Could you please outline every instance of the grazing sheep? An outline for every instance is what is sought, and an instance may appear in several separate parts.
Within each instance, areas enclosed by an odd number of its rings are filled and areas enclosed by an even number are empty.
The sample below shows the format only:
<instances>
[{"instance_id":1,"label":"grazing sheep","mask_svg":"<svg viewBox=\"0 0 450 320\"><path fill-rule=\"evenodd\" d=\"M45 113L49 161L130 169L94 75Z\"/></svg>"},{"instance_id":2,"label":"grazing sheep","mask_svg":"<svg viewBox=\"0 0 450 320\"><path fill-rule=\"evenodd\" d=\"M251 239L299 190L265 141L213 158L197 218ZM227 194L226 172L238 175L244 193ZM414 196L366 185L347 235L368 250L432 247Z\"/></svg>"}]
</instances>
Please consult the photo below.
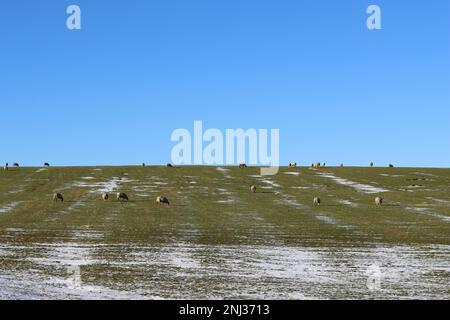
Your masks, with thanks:
<instances>
[{"instance_id":1,"label":"grazing sheep","mask_svg":"<svg viewBox=\"0 0 450 320\"><path fill-rule=\"evenodd\" d=\"M60 201L63 202L64 200L64 199L61 193L54 193L53 197L53 201L56 202Z\"/></svg>"},{"instance_id":2,"label":"grazing sheep","mask_svg":"<svg viewBox=\"0 0 450 320\"><path fill-rule=\"evenodd\" d=\"M314 164L314 168L320 168L321 166L322 165L318 162Z\"/></svg>"},{"instance_id":3,"label":"grazing sheep","mask_svg":"<svg viewBox=\"0 0 450 320\"><path fill-rule=\"evenodd\" d=\"M376 197L375 200L375 205L379 206L382 205L383 199L380 197Z\"/></svg>"},{"instance_id":4,"label":"grazing sheep","mask_svg":"<svg viewBox=\"0 0 450 320\"><path fill-rule=\"evenodd\" d=\"M4 166L4 171L8 171L9 167L8 168L8 164L7 162Z\"/></svg>"},{"instance_id":5,"label":"grazing sheep","mask_svg":"<svg viewBox=\"0 0 450 320\"><path fill-rule=\"evenodd\" d=\"M169 163L165 166L169 167L173 167L173 165Z\"/></svg>"},{"instance_id":6,"label":"grazing sheep","mask_svg":"<svg viewBox=\"0 0 450 320\"><path fill-rule=\"evenodd\" d=\"M318 197L314 197L313 201L314 205L315 205L319 206L321 202L320 198Z\"/></svg>"},{"instance_id":7,"label":"grazing sheep","mask_svg":"<svg viewBox=\"0 0 450 320\"><path fill-rule=\"evenodd\" d=\"M156 199L156 201L157 203L170 205L170 203L167 197L162 196L158 196Z\"/></svg>"},{"instance_id":8,"label":"grazing sheep","mask_svg":"<svg viewBox=\"0 0 450 320\"><path fill-rule=\"evenodd\" d=\"M109 194L107 193L102 193L102 199L105 201L109 199Z\"/></svg>"},{"instance_id":9,"label":"grazing sheep","mask_svg":"<svg viewBox=\"0 0 450 320\"><path fill-rule=\"evenodd\" d=\"M19 164L18 163L14 163L13 166L15 167L19 167Z\"/></svg>"},{"instance_id":10,"label":"grazing sheep","mask_svg":"<svg viewBox=\"0 0 450 320\"><path fill-rule=\"evenodd\" d=\"M128 201L129 199L127 195L124 193L120 192L116 194L116 197L118 201Z\"/></svg>"},{"instance_id":11,"label":"grazing sheep","mask_svg":"<svg viewBox=\"0 0 450 320\"><path fill-rule=\"evenodd\" d=\"M295 162L289 162L288 167L296 167L297 165L297 163Z\"/></svg>"},{"instance_id":12,"label":"grazing sheep","mask_svg":"<svg viewBox=\"0 0 450 320\"><path fill-rule=\"evenodd\" d=\"M239 168L247 168L247 165L244 163L240 163L239 166Z\"/></svg>"},{"instance_id":13,"label":"grazing sheep","mask_svg":"<svg viewBox=\"0 0 450 320\"><path fill-rule=\"evenodd\" d=\"M44 163L44 167L49 167L50 166L49 163L45 162L47 163Z\"/></svg>"},{"instance_id":14,"label":"grazing sheep","mask_svg":"<svg viewBox=\"0 0 450 320\"><path fill-rule=\"evenodd\" d=\"M390 165L389 163L389 167L392 168L395 166L391 164Z\"/></svg>"},{"instance_id":15,"label":"grazing sheep","mask_svg":"<svg viewBox=\"0 0 450 320\"><path fill-rule=\"evenodd\" d=\"M256 186L254 185L253 184L250 188L251 192L255 193L256 191Z\"/></svg>"}]
</instances>

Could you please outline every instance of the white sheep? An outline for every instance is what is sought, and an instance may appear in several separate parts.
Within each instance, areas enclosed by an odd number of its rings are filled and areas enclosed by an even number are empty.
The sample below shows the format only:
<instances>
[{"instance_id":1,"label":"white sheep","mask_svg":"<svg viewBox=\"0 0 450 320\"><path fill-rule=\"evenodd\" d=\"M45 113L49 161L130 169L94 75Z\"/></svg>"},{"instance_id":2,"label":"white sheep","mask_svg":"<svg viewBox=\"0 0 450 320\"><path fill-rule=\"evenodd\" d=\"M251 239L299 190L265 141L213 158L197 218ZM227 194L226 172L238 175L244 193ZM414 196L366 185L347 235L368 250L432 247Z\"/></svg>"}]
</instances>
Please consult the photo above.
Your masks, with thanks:
<instances>
[{"instance_id":1,"label":"white sheep","mask_svg":"<svg viewBox=\"0 0 450 320\"><path fill-rule=\"evenodd\" d=\"M321 199L318 197L314 197L313 201L314 205L315 205L319 206L321 202Z\"/></svg>"},{"instance_id":2,"label":"white sheep","mask_svg":"<svg viewBox=\"0 0 450 320\"><path fill-rule=\"evenodd\" d=\"M64 200L64 199L61 193L54 193L53 197L53 201L55 202L59 201L63 202Z\"/></svg>"},{"instance_id":3,"label":"white sheep","mask_svg":"<svg viewBox=\"0 0 450 320\"><path fill-rule=\"evenodd\" d=\"M382 205L383 199L380 197L376 197L375 200L375 205L380 206Z\"/></svg>"},{"instance_id":4,"label":"white sheep","mask_svg":"<svg viewBox=\"0 0 450 320\"><path fill-rule=\"evenodd\" d=\"M128 196L124 193L122 192L120 192L116 194L116 197L118 201L127 201L129 200Z\"/></svg>"},{"instance_id":5,"label":"white sheep","mask_svg":"<svg viewBox=\"0 0 450 320\"><path fill-rule=\"evenodd\" d=\"M156 199L156 201L157 203L170 205L170 203L167 197L162 196L158 196Z\"/></svg>"}]
</instances>

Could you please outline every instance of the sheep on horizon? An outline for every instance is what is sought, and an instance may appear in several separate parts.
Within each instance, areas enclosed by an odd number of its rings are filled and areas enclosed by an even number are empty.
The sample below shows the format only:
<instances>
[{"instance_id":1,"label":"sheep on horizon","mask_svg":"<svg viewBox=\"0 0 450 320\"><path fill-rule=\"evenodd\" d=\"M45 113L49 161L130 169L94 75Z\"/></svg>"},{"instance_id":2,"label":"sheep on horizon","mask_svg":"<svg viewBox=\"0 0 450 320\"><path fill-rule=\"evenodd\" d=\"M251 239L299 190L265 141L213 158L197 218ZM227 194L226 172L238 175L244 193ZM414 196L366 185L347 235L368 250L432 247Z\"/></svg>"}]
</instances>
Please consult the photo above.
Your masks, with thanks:
<instances>
[{"instance_id":1,"label":"sheep on horizon","mask_svg":"<svg viewBox=\"0 0 450 320\"><path fill-rule=\"evenodd\" d=\"M247 168L247 165L244 163L240 163L239 166L239 168Z\"/></svg>"},{"instance_id":2,"label":"sheep on horizon","mask_svg":"<svg viewBox=\"0 0 450 320\"><path fill-rule=\"evenodd\" d=\"M297 163L295 162L289 162L288 167L296 167L297 165Z\"/></svg>"}]
</instances>

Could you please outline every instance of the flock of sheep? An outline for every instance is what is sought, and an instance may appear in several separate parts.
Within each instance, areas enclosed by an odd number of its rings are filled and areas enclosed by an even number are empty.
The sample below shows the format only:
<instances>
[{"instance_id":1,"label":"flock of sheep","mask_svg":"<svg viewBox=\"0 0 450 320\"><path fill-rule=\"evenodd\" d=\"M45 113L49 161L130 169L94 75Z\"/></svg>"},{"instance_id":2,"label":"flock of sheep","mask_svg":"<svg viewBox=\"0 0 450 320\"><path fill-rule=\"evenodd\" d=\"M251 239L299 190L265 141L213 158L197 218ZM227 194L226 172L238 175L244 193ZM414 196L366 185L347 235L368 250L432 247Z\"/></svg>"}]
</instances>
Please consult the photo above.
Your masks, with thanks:
<instances>
[{"instance_id":1,"label":"flock of sheep","mask_svg":"<svg viewBox=\"0 0 450 320\"><path fill-rule=\"evenodd\" d=\"M381 197L377 196L375 199L375 204L378 206L382 205L383 199ZM314 197L313 200L313 204L317 206L319 206L321 203L321 199L318 197ZM251 185L250 189L254 194L256 191L256 187L255 185Z\"/></svg>"},{"instance_id":2,"label":"flock of sheep","mask_svg":"<svg viewBox=\"0 0 450 320\"><path fill-rule=\"evenodd\" d=\"M381 206L383 202L383 198L382 198L378 196L374 199L375 205L380 206ZM323 165L319 162L315 163L311 163L311 167L316 168L325 167L326 163L323 163ZM314 197L313 200L313 204L317 206L321 205L321 199L318 197ZM289 162L288 164L288 168L297 167L297 163L295 162ZM256 187L255 185L251 185L250 189L254 194L256 191ZM244 163L240 163L242 164L239 164L239 168L245 168L248 166ZM373 167L373 162L371 162L369 167ZM391 164L389 164L389 167L391 168L395 167ZM340 167L344 166L341 162Z\"/></svg>"},{"instance_id":3,"label":"flock of sheep","mask_svg":"<svg viewBox=\"0 0 450 320\"><path fill-rule=\"evenodd\" d=\"M116 199L119 201L127 201L130 199L129 198L127 194L122 192L118 192L117 194L116 192ZM155 199L157 203L170 205L169 199L163 196L159 196ZM59 201L64 202L64 198L62 194L57 192L53 194L53 199L54 203ZM107 193L102 193L102 199L106 202L109 198L109 194Z\"/></svg>"},{"instance_id":4,"label":"flock of sheep","mask_svg":"<svg viewBox=\"0 0 450 320\"><path fill-rule=\"evenodd\" d=\"M122 192L115 193L117 201L128 201L129 199L128 195ZM159 196L155 199L157 203L170 205L169 199L164 196ZM53 201L56 202L60 201L63 202L64 198L62 194L57 192L53 194ZM382 205L383 201L382 197L377 196L374 201L377 206ZM313 197L313 204L317 206L321 205L321 199L318 197ZM311 167L316 168L325 167L325 163L322 164L319 162L311 164ZM106 202L109 198L109 193L102 193L102 199ZM298 166L296 162L289 162L287 166L290 168ZM250 190L252 193L256 193L257 188L255 185L251 185ZM244 163L240 163L238 167L241 168L247 168L247 165ZM4 166L5 171L9 170L9 165L7 162ZM44 165L46 167L50 167L49 163L45 162ZM15 167L19 167L19 163L14 163L13 166ZM169 162L166 167L174 167ZM371 162L369 166L373 167L373 162ZM391 168L394 166L390 163L389 166ZM145 167L145 163L142 163L142 166ZM343 167L343 163L339 166Z\"/></svg>"}]
</instances>

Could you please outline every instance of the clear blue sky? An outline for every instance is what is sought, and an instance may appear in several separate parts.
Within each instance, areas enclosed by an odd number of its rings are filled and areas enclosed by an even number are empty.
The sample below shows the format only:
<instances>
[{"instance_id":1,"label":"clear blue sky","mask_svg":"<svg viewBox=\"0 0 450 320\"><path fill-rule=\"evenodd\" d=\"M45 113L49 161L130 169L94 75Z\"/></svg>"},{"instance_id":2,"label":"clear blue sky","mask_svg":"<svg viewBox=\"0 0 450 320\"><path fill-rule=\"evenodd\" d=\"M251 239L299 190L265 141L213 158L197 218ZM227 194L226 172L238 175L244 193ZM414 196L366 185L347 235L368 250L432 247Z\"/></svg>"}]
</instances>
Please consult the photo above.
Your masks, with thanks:
<instances>
[{"instance_id":1,"label":"clear blue sky","mask_svg":"<svg viewBox=\"0 0 450 320\"><path fill-rule=\"evenodd\" d=\"M144 161L150 164L170 162L171 134L175 128L192 128L194 120L202 120L205 128L280 128L280 159L283 164L293 160L303 165L313 161L365 165L371 161L381 165L391 163L404 166L450 166L450 1L314 0L305 1L297 0L126 0L49 0L43 1L5 0L0 3L0 54L1 162L19 162L23 165L40 165L45 161L55 165L135 164ZM80 5L82 12L82 31L69 31L66 27L66 7L71 4ZM372 32L366 28L366 9L369 4L378 4L382 11L382 30Z\"/></svg>"}]
</instances>

